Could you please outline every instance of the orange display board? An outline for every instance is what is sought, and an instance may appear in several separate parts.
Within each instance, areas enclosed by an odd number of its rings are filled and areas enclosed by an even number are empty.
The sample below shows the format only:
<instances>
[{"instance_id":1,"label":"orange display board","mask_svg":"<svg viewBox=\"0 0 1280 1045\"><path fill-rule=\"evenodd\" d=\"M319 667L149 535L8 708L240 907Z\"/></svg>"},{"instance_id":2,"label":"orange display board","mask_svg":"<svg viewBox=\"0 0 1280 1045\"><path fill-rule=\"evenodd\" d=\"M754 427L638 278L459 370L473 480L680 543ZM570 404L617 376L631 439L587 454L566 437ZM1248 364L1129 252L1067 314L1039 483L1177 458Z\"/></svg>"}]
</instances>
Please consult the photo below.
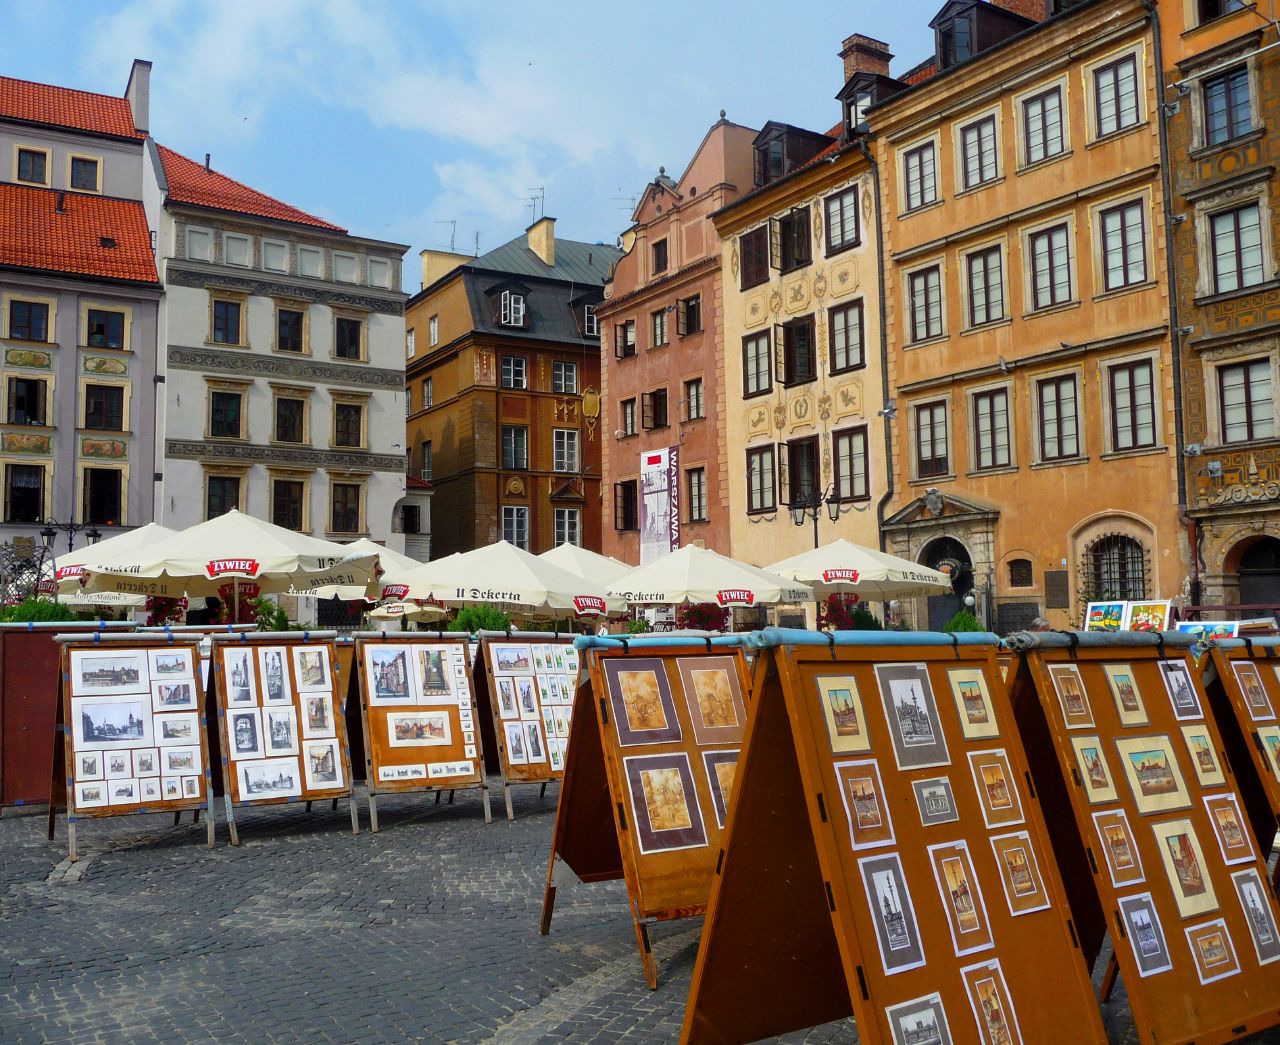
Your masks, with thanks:
<instances>
[{"instance_id":1,"label":"orange display board","mask_svg":"<svg viewBox=\"0 0 1280 1045\"><path fill-rule=\"evenodd\" d=\"M1147 1042L1224 1042L1275 1024L1280 1016L1280 939L1274 890L1266 875L1265 855L1252 837L1241 796L1197 670L1187 647L1149 640L1144 644L1041 646L1028 650L1013 698L1044 805L1052 813L1055 847L1087 951L1097 949L1103 929L1110 934L1140 1040Z\"/></svg>"},{"instance_id":2,"label":"orange display board","mask_svg":"<svg viewBox=\"0 0 1280 1045\"><path fill-rule=\"evenodd\" d=\"M996 660L996 644L830 644L812 633L763 632L770 660L754 698L720 870L715 878L681 1038L692 1043L752 1040L854 1015L861 1043L962 1042L1007 1043L1061 1040L1064 1027L1076 1043L1106 1040L1040 810Z\"/></svg>"},{"instance_id":3,"label":"orange display board","mask_svg":"<svg viewBox=\"0 0 1280 1045\"><path fill-rule=\"evenodd\" d=\"M464 636L447 637L416 632L358 633L353 646L353 676L361 711L371 828L378 831L377 799L378 795L477 788L482 788L486 823L492 819L478 740L478 720L468 659L468 639Z\"/></svg>"},{"instance_id":4,"label":"orange display board","mask_svg":"<svg viewBox=\"0 0 1280 1045\"><path fill-rule=\"evenodd\" d=\"M233 844L240 844L233 810L238 806L258 806L353 797L353 787L345 718L346 688L338 675L333 633L256 633L212 636L211 659L221 742L226 815ZM358 816L353 800L351 804L352 833L358 832Z\"/></svg>"},{"instance_id":5,"label":"orange display board","mask_svg":"<svg viewBox=\"0 0 1280 1045\"><path fill-rule=\"evenodd\" d=\"M53 777L49 811L49 838L53 838L54 812L66 799L69 857L77 860L76 821L133 814L205 809L211 815L211 782L204 694L199 672L197 643L148 635L106 635L89 640L79 636L61 637L58 720L54 741ZM213 845L213 818L207 817L208 845Z\"/></svg>"},{"instance_id":6,"label":"orange display board","mask_svg":"<svg viewBox=\"0 0 1280 1045\"><path fill-rule=\"evenodd\" d=\"M649 923L700 914L705 910L716 866L746 718L747 666L740 647L655 639L628 642L598 640L587 656L589 678L576 700L558 808L541 925L544 935L549 929L556 892L570 870L581 882L625 878L640 953L649 987L657 988L658 975L648 936Z\"/></svg>"}]
</instances>

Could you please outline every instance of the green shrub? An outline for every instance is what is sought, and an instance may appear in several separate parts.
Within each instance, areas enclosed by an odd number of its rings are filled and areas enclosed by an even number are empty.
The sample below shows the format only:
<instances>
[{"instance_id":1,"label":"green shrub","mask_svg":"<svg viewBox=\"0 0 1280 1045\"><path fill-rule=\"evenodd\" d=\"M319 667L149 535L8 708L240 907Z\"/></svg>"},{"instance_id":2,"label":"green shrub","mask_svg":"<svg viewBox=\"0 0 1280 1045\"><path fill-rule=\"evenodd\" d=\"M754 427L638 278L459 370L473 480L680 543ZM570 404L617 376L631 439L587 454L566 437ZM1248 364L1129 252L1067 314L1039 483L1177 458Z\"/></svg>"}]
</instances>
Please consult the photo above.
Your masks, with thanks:
<instances>
[{"instance_id":1,"label":"green shrub","mask_svg":"<svg viewBox=\"0 0 1280 1045\"><path fill-rule=\"evenodd\" d=\"M464 632L470 634L483 630L498 631L507 631L510 627L510 616L491 604L482 603L467 605L459 609L453 619L447 625L445 629L452 632Z\"/></svg>"},{"instance_id":2,"label":"green shrub","mask_svg":"<svg viewBox=\"0 0 1280 1045\"><path fill-rule=\"evenodd\" d=\"M968 608L959 610L944 626L943 631L955 633L966 632L980 632L986 630Z\"/></svg>"},{"instance_id":3,"label":"green shrub","mask_svg":"<svg viewBox=\"0 0 1280 1045\"><path fill-rule=\"evenodd\" d=\"M652 631L649 620L645 616L625 621L623 628L624 634L642 634Z\"/></svg>"},{"instance_id":4,"label":"green shrub","mask_svg":"<svg viewBox=\"0 0 1280 1045\"><path fill-rule=\"evenodd\" d=\"M0 622L9 623L75 621L94 618L79 614L65 604L47 599L40 599L30 596L21 602L0 608Z\"/></svg>"}]
</instances>

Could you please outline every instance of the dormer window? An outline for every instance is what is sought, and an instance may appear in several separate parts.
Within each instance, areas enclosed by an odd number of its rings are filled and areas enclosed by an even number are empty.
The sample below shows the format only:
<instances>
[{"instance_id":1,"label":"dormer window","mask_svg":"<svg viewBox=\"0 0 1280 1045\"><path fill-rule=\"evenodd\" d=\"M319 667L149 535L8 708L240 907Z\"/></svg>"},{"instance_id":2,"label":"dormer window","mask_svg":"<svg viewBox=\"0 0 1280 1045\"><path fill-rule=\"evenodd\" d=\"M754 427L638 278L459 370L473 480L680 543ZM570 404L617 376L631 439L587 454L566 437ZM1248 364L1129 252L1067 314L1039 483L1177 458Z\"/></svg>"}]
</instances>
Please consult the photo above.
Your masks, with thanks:
<instances>
[{"instance_id":1,"label":"dormer window","mask_svg":"<svg viewBox=\"0 0 1280 1045\"><path fill-rule=\"evenodd\" d=\"M523 294L507 290L501 292L500 305L500 323L505 326L521 327L525 326L525 298Z\"/></svg>"},{"instance_id":2,"label":"dormer window","mask_svg":"<svg viewBox=\"0 0 1280 1045\"><path fill-rule=\"evenodd\" d=\"M870 90L856 90L849 107L848 117L849 129L854 130L866 123L866 114L873 101L873 96Z\"/></svg>"},{"instance_id":3,"label":"dormer window","mask_svg":"<svg viewBox=\"0 0 1280 1045\"><path fill-rule=\"evenodd\" d=\"M595 312L595 306L589 305L583 306L584 326L584 334L588 336L598 336L599 331L598 322Z\"/></svg>"},{"instance_id":4,"label":"dormer window","mask_svg":"<svg viewBox=\"0 0 1280 1045\"><path fill-rule=\"evenodd\" d=\"M939 26L939 33L941 65L944 69L960 63L971 57L973 53L973 37L971 21L967 15L957 17L948 25Z\"/></svg>"},{"instance_id":5,"label":"dormer window","mask_svg":"<svg viewBox=\"0 0 1280 1045\"><path fill-rule=\"evenodd\" d=\"M810 160L831 143L830 137L771 121L757 136L754 142L755 158L755 185L759 187L770 183L783 177Z\"/></svg>"}]
</instances>

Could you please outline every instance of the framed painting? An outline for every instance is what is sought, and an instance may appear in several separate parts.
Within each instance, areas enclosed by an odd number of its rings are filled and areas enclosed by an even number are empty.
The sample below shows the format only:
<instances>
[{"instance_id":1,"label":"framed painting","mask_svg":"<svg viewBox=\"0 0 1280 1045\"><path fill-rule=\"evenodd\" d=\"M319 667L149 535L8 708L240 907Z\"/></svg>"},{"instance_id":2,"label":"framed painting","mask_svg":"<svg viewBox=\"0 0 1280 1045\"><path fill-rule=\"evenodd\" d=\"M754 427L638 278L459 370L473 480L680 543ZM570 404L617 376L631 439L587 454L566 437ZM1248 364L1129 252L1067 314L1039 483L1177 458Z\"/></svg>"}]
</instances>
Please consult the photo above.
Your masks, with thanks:
<instances>
[{"instance_id":1,"label":"framed painting","mask_svg":"<svg viewBox=\"0 0 1280 1045\"><path fill-rule=\"evenodd\" d=\"M1147 724L1149 720L1138 687L1131 664L1105 664L1103 668L1115 705L1122 726L1135 726Z\"/></svg>"},{"instance_id":2,"label":"framed painting","mask_svg":"<svg viewBox=\"0 0 1280 1045\"><path fill-rule=\"evenodd\" d=\"M874 923L878 947L886 976L897 974L923 966L926 961L918 928L917 916L903 871L900 857L895 853L862 857L858 862L868 906Z\"/></svg>"},{"instance_id":3,"label":"framed painting","mask_svg":"<svg viewBox=\"0 0 1280 1045\"><path fill-rule=\"evenodd\" d=\"M1225 921L1220 918L1212 921L1189 927L1184 930L1189 948L1192 954L1198 977L1202 985L1226 978L1240 972L1240 964Z\"/></svg>"},{"instance_id":4,"label":"framed painting","mask_svg":"<svg viewBox=\"0 0 1280 1045\"><path fill-rule=\"evenodd\" d=\"M1260 726L1255 731L1254 735L1258 746L1276 779L1280 781L1280 727L1274 726Z\"/></svg>"},{"instance_id":5,"label":"framed painting","mask_svg":"<svg viewBox=\"0 0 1280 1045\"><path fill-rule=\"evenodd\" d=\"M962 840L928 846L928 851L935 879L946 915L956 956L963 956L991 948L993 941L988 915L977 874L973 865L967 842Z\"/></svg>"},{"instance_id":6,"label":"framed painting","mask_svg":"<svg viewBox=\"0 0 1280 1045\"><path fill-rule=\"evenodd\" d=\"M683 752L627 757L622 760L632 807L638 845L643 855L706 846L707 838L688 755Z\"/></svg>"},{"instance_id":7,"label":"framed painting","mask_svg":"<svg viewBox=\"0 0 1280 1045\"><path fill-rule=\"evenodd\" d=\"M1023 1042L1012 1000L998 959L992 959L960 970L979 1033L978 1040L985 1045L1012 1045Z\"/></svg>"},{"instance_id":8,"label":"framed painting","mask_svg":"<svg viewBox=\"0 0 1280 1045\"><path fill-rule=\"evenodd\" d=\"M264 646L257 649L259 673L262 683L263 705L284 705L292 703L292 686L288 669L286 648L281 646Z\"/></svg>"},{"instance_id":9,"label":"framed painting","mask_svg":"<svg viewBox=\"0 0 1280 1045\"><path fill-rule=\"evenodd\" d=\"M411 665L411 649L408 645L395 644L367 643L364 647L366 690L370 706L409 705L416 703L416 680Z\"/></svg>"},{"instance_id":10,"label":"framed painting","mask_svg":"<svg viewBox=\"0 0 1280 1045\"><path fill-rule=\"evenodd\" d=\"M494 673L533 675L535 670L531 649L528 644L505 643L495 643L490 646Z\"/></svg>"},{"instance_id":11,"label":"framed painting","mask_svg":"<svg viewBox=\"0 0 1280 1045\"><path fill-rule=\"evenodd\" d=\"M1122 808L1097 811L1092 816L1113 886L1118 888L1142 883L1145 879L1139 850L1127 817L1127 812Z\"/></svg>"},{"instance_id":12,"label":"framed painting","mask_svg":"<svg viewBox=\"0 0 1280 1045\"><path fill-rule=\"evenodd\" d=\"M894 1045L954 1045L941 994L935 993L887 1007L885 1013Z\"/></svg>"},{"instance_id":13,"label":"framed painting","mask_svg":"<svg viewBox=\"0 0 1280 1045\"><path fill-rule=\"evenodd\" d=\"M955 821L959 819L949 778L943 776L912 781L912 786L921 819L922 826L928 827Z\"/></svg>"},{"instance_id":14,"label":"framed painting","mask_svg":"<svg viewBox=\"0 0 1280 1045\"><path fill-rule=\"evenodd\" d=\"M138 694L127 694L73 697L71 703L73 746L76 751L101 750L153 746L153 721L150 693L145 692Z\"/></svg>"},{"instance_id":15,"label":"framed painting","mask_svg":"<svg viewBox=\"0 0 1280 1045\"><path fill-rule=\"evenodd\" d=\"M946 671L964 737L968 740L988 739L999 737L999 729L983 670L976 668L957 668Z\"/></svg>"},{"instance_id":16,"label":"framed painting","mask_svg":"<svg viewBox=\"0 0 1280 1045\"><path fill-rule=\"evenodd\" d=\"M934 693L926 665L921 663L876 664L875 671L893 746L898 769L903 771L951 764Z\"/></svg>"},{"instance_id":17,"label":"framed painting","mask_svg":"<svg viewBox=\"0 0 1280 1045\"><path fill-rule=\"evenodd\" d=\"M1121 630L1143 632L1160 632L1168 630L1171 613L1171 601L1151 601L1128 602Z\"/></svg>"},{"instance_id":18,"label":"framed painting","mask_svg":"<svg viewBox=\"0 0 1280 1045\"><path fill-rule=\"evenodd\" d=\"M1213 739L1206 724L1201 723L1193 725L1183 725L1181 729L1193 769L1200 785L1204 788L1225 786L1226 780L1224 773L1214 749Z\"/></svg>"},{"instance_id":19,"label":"framed painting","mask_svg":"<svg viewBox=\"0 0 1280 1045\"><path fill-rule=\"evenodd\" d=\"M329 659L329 650L325 647L310 647L301 645L293 647L292 651L297 687L300 692L332 691L333 683Z\"/></svg>"},{"instance_id":20,"label":"framed painting","mask_svg":"<svg viewBox=\"0 0 1280 1045\"><path fill-rule=\"evenodd\" d=\"M727 819L727 806L731 798L737 763L740 754L739 749L703 751L702 757L718 826L723 830Z\"/></svg>"},{"instance_id":21,"label":"framed painting","mask_svg":"<svg viewBox=\"0 0 1280 1045\"><path fill-rule=\"evenodd\" d=\"M1046 909L1051 905L1038 864L1038 860L1028 832L1019 831L992 837L990 841L1000 874L1003 888L1011 915L1018 916Z\"/></svg>"},{"instance_id":22,"label":"framed painting","mask_svg":"<svg viewBox=\"0 0 1280 1045\"><path fill-rule=\"evenodd\" d=\"M1091 631L1113 632L1121 630L1123 624L1126 605L1124 601L1104 601L1087 603L1085 618L1085 631Z\"/></svg>"},{"instance_id":23,"label":"framed painting","mask_svg":"<svg viewBox=\"0 0 1280 1045\"><path fill-rule=\"evenodd\" d=\"M871 750L862 700L856 679L850 675L817 676L818 690L833 754L866 753Z\"/></svg>"},{"instance_id":24,"label":"framed painting","mask_svg":"<svg viewBox=\"0 0 1280 1045\"><path fill-rule=\"evenodd\" d=\"M1080 782L1090 803L1113 802L1117 800L1117 794L1101 741L1097 735L1072 738L1072 745L1076 757Z\"/></svg>"},{"instance_id":25,"label":"framed painting","mask_svg":"<svg viewBox=\"0 0 1280 1045\"><path fill-rule=\"evenodd\" d=\"M1157 666L1173 707L1175 718L1182 720L1196 720L1204 717L1196 687L1186 663L1180 660L1157 661Z\"/></svg>"},{"instance_id":26,"label":"framed painting","mask_svg":"<svg viewBox=\"0 0 1280 1045\"><path fill-rule=\"evenodd\" d=\"M856 851L893 845L895 840L891 817L877 762L873 759L835 763L834 768L846 814L852 849Z\"/></svg>"},{"instance_id":27,"label":"framed painting","mask_svg":"<svg viewBox=\"0 0 1280 1045\"><path fill-rule=\"evenodd\" d=\"M1238 637L1240 621L1224 622L1180 621L1175 625L1175 630L1180 633L1191 634L1203 641L1221 638L1234 638Z\"/></svg>"},{"instance_id":28,"label":"framed painting","mask_svg":"<svg viewBox=\"0 0 1280 1045\"><path fill-rule=\"evenodd\" d=\"M1145 815L1186 808L1192 805L1170 739L1166 734L1142 737L1117 739L1116 746L1138 810Z\"/></svg>"},{"instance_id":29,"label":"framed painting","mask_svg":"<svg viewBox=\"0 0 1280 1045\"><path fill-rule=\"evenodd\" d=\"M448 712L443 710L429 711L393 712L387 713L388 745L393 748L404 747L449 746L452 742L451 726Z\"/></svg>"},{"instance_id":30,"label":"framed painting","mask_svg":"<svg viewBox=\"0 0 1280 1045\"><path fill-rule=\"evenodd\" d=\"M426 705L450 704L454 699L454 690L458 682L465 681L466 669L464 664L455 664L454 680L451 684L448 668L450 647L420 645L413 647L414 675L419 703Z\"/></svg>"},{"instance_id":31,"label":"framed painting","mask_svg":"<svg viewBox=\"0 0 1280 1045\"><path fill-rule=\"evenodd\" d=\"M968 753L968 759L981 806L985 824L989 828L1018 825L1024 822L1024 816L1021 799L1005 749L992 749Z\"/></svg>"},{"instance_id":32,"label":"framed painting","mask_svg":"<svg viewBox=\"0 0 1280 1045\"><path fill-rule=\"evenodd\" d=\"M197 692L194 679L170 679L152 682L152 709L156 712L197 711L198 707Z\"/></svg>"},{"instance_id":33,"label":"framed painting","mask_svg":"<svg viewBox=\"0 0 1280 1045\"><path fill-rule=\"evenodd\" d=\"M746 721L746 712L735 658L726 656L679 658L677 664L696 742L700 745L727 744L741 744Z\"/></svg>"},{"instance_id":34,"label":"framed painting","mask_svg":"<svg viewBox=\"0 0 1280 1045\"><path fill-rule=\"evenodd\" d=\"M680 741L682 733L664 663L661 658L620 657L606 659L602 662L620 747L648 744Z\"/></svg>"},{"instance_id":35,"label":"framed painting","mask_svg":"<svg viewBox=\"0 0 1280 1045\"><path fill-rule=\"evenodd\" d=\"M302 760L307 788L311 790L329 790L342 788L344 784L342 762L338 740L326 740L306 741L303 745Z\"/></svg>"},{"instance_id":36,"label":"framed painting","mask_svg":"<svg viewBox=\"0 0 1280 1045\"><path fill-rule=\"evenodd\" d=\"M1218 904L1214 889L1208 875L1204 855L1190 819L1180 819L1152 824L1152 828L1181 917L1188 918L1218 910Z\"/></svg>"},{"instance_id":37,"label":"framed painting","mask_svg":"<svg viewBox=\"0 0 1280 1045\"><path fill-rule=\"evenodd\" d=\"M194 661L192 649L154 649L148 651L148 664L152 684L183 679L194 681Z\"/></svg>"},{"instance_id":38,"label":"framed painting","mask_svg":"<svg viewBox=\"0 0 1280 1045\"><path fill-rule=\"evenodd\" d=\"M1230 865L1254 862L1256 856L1251 833L1243 818L1237 795L1231 792L1204 797L1204 803L1225 864Z\"/></svg>"},{"instance_id":39,"label":"framed painting","mask_svg":"<svg viewBox=\"0 0 1280 1045\"><path fill-rule=\"evenodd\" d=\"M1087 692L1078 668L1075 664L1051 664L1046 667L1058 699L1065 726L1069 730L1094 727L1094 720Z\"/></svg>"},{"instance_id":40,"label":"framed painting","mask_svg":"<svg viewBox=\"0 0 1280 1045\"><path fill-rule=\"evenodd\" d=\"M1144 978L1172 969L1172 961L1157 910L1151 892L1118 898L1117 903L1121 913L1140 976Z\"/></svg>"},{"instance_id":41,"label":"framed painting","mask_svg":"<svg viewBox=\"0 0 1280 1045\"><path fill-rule=\"evenodd\" d=\"M1276 717L1275 711L1256 665L1250 661L1234 660L1231 665L1246 706L1253 721L1274 721Z\"/></svg>"},{"instance_id":42,"label":"framed painting","mask_svg":"<svg viewBox=\"0 0 1280 1045\"><path fill-rule=\"evenodd\" d=\"M1267 898L1267 891L1256 868L1249 868L1232 874L1232 882L1249 930L1259 965L1265 965L1280 960L1280 938L1273 910Z\"/></svg>"},{"instance_id":43,"label":"framed painting","mask_svg":"<svg viewBox=\"0 0 1280 1045\"><path fill-rule=\"evenodd\" d=\"M300 694L299 699L302 712L302 736L306 739L315 739L335 736L334 719L331 694L325 693L316 693L314 694Z\"/></svg>"}]
</instances>

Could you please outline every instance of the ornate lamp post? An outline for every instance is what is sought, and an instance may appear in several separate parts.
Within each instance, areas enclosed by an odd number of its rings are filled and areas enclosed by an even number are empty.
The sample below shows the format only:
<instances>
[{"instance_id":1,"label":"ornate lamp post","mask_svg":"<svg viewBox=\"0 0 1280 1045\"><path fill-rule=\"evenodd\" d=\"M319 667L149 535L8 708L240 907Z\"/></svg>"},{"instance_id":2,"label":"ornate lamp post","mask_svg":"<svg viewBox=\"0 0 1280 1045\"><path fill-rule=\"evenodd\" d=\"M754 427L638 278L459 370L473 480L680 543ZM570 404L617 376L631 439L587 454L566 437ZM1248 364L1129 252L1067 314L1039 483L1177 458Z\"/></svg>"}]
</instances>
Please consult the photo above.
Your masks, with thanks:
<instances>
[{"instance_id":1,"label":"ornate lamp post","mask_svg":"<svg viewBox=\"0 0 1280 1045\"><path fill-rule=\"evenodd\" d=\"M819 522L824 504L828 516L831 522L836 522L842 513L849 510L864 511L870 507L869 503L861 506L852 501L842 500L837 494L834 484L824 492L816 488L808 495L791 501L788 506L793 524L797 526L803 526L808 518L813 520L814 549L820 547L819 530Z\"/></svg>"}]
</instances>

